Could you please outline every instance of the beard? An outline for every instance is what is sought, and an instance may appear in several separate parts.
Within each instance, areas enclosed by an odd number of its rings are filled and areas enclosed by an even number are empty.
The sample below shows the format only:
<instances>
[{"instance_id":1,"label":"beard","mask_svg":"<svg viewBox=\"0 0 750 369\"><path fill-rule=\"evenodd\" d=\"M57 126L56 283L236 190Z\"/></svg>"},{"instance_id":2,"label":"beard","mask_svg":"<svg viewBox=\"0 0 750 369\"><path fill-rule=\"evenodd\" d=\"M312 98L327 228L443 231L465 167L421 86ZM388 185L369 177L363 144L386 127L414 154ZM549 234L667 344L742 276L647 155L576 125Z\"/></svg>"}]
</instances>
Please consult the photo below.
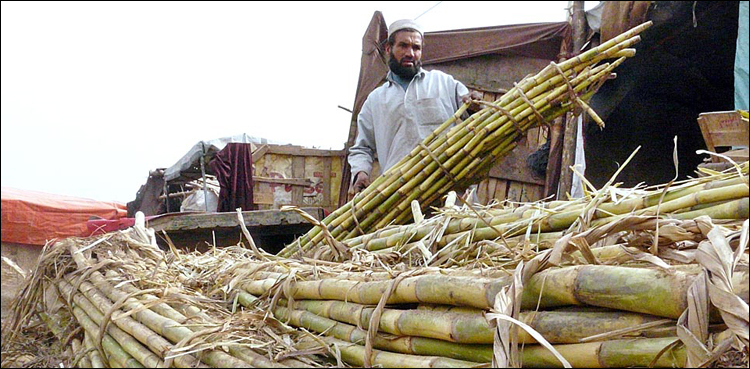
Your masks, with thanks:
<instances>
[{"instance_id":1,"label":"beard","mask_svg":"<svg viewBox=\"0 0 750 369\"><path fill-rule=\"evenodd\" d=\"M420 60L414 60L413 65L410 67L403 66L401 63L404 59L398 61L392 51L389 56L388 64L389 68L393 73L406 80L411 80L417 73L420 69L422 64Z\"/></svg>"}]
</instances>

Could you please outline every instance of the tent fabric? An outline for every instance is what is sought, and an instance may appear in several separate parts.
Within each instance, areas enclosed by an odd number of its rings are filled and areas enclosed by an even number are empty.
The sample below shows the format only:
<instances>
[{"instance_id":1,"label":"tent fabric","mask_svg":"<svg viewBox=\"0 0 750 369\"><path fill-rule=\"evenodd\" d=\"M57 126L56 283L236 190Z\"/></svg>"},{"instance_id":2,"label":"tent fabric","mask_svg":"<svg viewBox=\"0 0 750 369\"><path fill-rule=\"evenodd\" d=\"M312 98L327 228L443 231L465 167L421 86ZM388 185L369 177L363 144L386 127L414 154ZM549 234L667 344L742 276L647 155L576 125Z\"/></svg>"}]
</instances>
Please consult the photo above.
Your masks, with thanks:
<instances>
[{"instance_id":1,"label":"tent fabric","mask_svg":"<svg viewBox=\"0 0 750 369\"><path fill-rule=\"evenodd\" d=\"M244 133L238 135L200 141L193 146L188 152L173 165L165 170L164 175L164 179L169 182L178 179L184 179L188 181L200 178L200 157L206 156L206 164L211 160L216 153L220 151L229 143L277 144L285 144L283 143L265 139L253 137Z\"/></svg>"},{"instance_id":2,"label":"tent fabric","mask_svg":"<svg viewBox=\"0 0 750 369\"><path fill-rule=\"evenodd\" d=\"M554 22L552 23L535 23L464 29L447 31L431 32L425 33L424 41L423 64L428 65L492 54L499 54L504 53L548 60L557 60L562 40L570 30L569 22Z\"/></svg>"},{"instance_id":3,"label":"tent fabric","mask_svg":"<svg viewBox=\"0 0 750 369\"><path fill-rule=\"evenodd\" d=\"M216 176L220 186L218 212L232 212L241 207L242 211L255 210L253 202L252 159L252 151L250 145L235 143L228 143L222 150L218 152L209 164L209 168Z\"/></svg>"},{"instance_id":4,"label":"tent fabric","mask_svg":"<svg viewBox=\"0 0 750 369\"><path fill-rule=\"evenodd\" d=\"M652 1L605 1L604 4L601 17L602 21L600 27L600 42L603 43L632 28L646 21Z\"/></svg>"},{"instance_id":5,"label":"tent fabric","mask_svg":"<svg viewBox=\"0 0 750 369\"><path fill-rule=\"evenodd\" d=\"M359 77L356 92L349 134L346 146L347 149L353 145L357 134L356 123L357 117L369 93L379 86L383 81L388 71L387 60L384 50L381 46L385 39L387 41L387 26L381 12L377 10L374 14L362 39L362 52ZM351 168L347 160L344 160L344 164L342 170L342 179L339 196L339 206L343 205L347 199L348 186L351 181Z\"/></svg>"},{"instance_id":6,"label":"tent fabric","mask_svg":"<svg viewBox=\"0 0 750 369\"><path fill-rule=\"evenodd\" d=\"M1 196L2 209L1 214L2 242L19 243L33 245L43 245L49 240L75 236L83 237L91 235L87 228L87 221L92 217L98 217L112 220L127 217L127 208L125 204L114 202L106 202L83 198L37 192L6 187L2 187Z\"/></svg>"}]
</instances>

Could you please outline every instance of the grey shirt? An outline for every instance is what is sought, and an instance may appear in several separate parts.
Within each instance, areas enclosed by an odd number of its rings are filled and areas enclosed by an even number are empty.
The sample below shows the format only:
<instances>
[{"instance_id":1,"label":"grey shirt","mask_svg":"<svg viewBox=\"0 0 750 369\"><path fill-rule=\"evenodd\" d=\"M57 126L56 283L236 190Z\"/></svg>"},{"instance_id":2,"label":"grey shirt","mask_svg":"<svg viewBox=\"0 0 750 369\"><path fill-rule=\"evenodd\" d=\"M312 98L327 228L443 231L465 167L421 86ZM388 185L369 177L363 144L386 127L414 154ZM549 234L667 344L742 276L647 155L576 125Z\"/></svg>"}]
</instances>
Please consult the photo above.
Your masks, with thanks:
<instances>
[{"instance_id":1,"label":"grey shirt","mask_svg":"<svg viewBox=\"0 0 750 369\"><path fill-rule=\"evenodd\" d=\"M383 172L393 166L454 113L462 103L461 97L469 93L467 87L449 75L438 70L428 71L422 69L411 81L406 90L396 82L392 73L388 72L386 83L371 92L361 109L357 121L358 133L355 143L350 149L348 158L353 180L358 172L363 171L370 175L375 151Z\"/></svg>"}]
</instances>

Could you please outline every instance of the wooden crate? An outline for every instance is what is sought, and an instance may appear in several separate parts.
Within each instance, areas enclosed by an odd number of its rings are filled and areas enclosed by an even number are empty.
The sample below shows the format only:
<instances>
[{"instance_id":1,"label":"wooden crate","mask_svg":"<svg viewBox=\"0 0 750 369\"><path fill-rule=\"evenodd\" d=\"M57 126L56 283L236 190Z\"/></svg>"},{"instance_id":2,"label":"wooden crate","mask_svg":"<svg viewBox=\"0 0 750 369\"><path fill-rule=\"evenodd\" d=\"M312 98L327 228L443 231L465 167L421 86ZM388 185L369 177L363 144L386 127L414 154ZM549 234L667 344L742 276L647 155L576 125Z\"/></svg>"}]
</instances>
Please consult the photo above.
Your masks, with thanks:
<instances>
[{"instance_id":1,"label":"wooden crate","mask_svg":"<svg viewBox=\"0 0 750 369\"><path fill-rule=\"evenodd\" d=\"M731 150L731 146L748 146L748 120L742 117L738 111L724 111L722 112L713 112L701 113L697 119L699 125L708 151L723 153L736 161L746 161L748 156L747 153L747 148L738 150ZM712 155L711 162L718 163L724 160Z\"/></svg>"},{"instance_id":2,"label":"wooden crate","mask_svg":"<svg viewBox=\"0 0 750 369\"><path fill-rule=\"evenodd\" d=\"M302 207L321 207L329 211L335 210L338 206L338 201L343 161L345 157L343 150L330 150L312 149L299 146L285 145L269 145L260 145L253 153L253 192L254 202L260 210L277 209L284 205L294 205Z\"/></svg>"}]
</instances>

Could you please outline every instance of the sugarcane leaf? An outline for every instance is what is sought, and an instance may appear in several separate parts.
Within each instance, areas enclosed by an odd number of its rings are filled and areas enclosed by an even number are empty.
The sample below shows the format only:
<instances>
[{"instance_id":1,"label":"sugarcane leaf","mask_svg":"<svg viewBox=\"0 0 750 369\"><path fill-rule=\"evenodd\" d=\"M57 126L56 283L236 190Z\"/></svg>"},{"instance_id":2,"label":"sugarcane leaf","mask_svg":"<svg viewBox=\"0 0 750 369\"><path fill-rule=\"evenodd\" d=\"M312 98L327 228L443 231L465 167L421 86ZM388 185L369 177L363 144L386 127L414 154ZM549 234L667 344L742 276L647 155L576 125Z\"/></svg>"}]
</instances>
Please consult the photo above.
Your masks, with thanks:
<instances>
[{"instance_id":1,"label":"sugarcane leaf","mask_svg":"<svg viewBox=\"0 0 750 369\"><path fill-rule=\"evenodd\" d=\"M672 260L684 264L689 264L695 262L695 256L696 250L678 250L671 248L663 248L659 250L659 257L663 259Z\"/></svg>"},{"instance_id":2,"label":"sugarcane leaf","mask_svg":"<svg viewBox=\"0 0 750 369\"><path fill-rule=\"evenodd\" d=\"M677 335L686 346L688 355L687 360L687 365L691 367L697 367L703 364L709 358L709 349L706 347L708 335L708 317L709 299L707 287L707 276L704 270L698 277L696 277L687 292L687 299L688 307L680 316L677 323Z\"/></svg>"},{"instance_id":3,"label":"sugarcane leaf","mask_svg":"<svg viewBox=\"0 0 750 369\"><path fill-rule=\"evenodd\" d=\"M745 250L748 246L748 242L750 238L749 234L750 232L750 220L746 219L742 225L739 244L735 250L733 255L732 272L736 269L737 265L744 254Z\"/></svg>"},{"instance_id":4,"label":"sugarcane leaf","mask_svg":"<svg viewBox=\"0 0 750 369\"><path fill-rule=\"evenodd\" d=\"M732 286L731 278L732 272L731 268L733 260L733 256L732 251L722 231L719 227L714 227L707 235L708 240L700 242L696 256L699 262L711 272L711 278L712 282L721 284L721 287L730 291Z\"/></svg>"},{"instance_id":5,"label":"sugarcane leaf","mask_svg":"<svg viewBox=\"0 0 750 369\"><path fill-rule=\"evenodd\" d=\"M485 315L487 315L488 319L493 320L501 320L509 322L517 325L523 329L543 346L549 350L560 362L566 368L572 368L571 364L540 334L531 327L526 324L511 317L505 314L497 313L489 313Z\"/></svg>"},{"instance_id":6,"label":"sugarcane leaf","mask_svg":"<svg viewBox=\"0 0 750 369\"><path fill-rule=\"evenodd\" d=\"M674 268L665 262L657 256L637 250L633 250L623 247L626 253L630 254L634 259L641 261L646 261L655 265L663 269L670 274L674 274L675 272Z\"/></svg>"},{"instance_id":7,"label":"sugarcane leaf","mask_svg":"<svg viewBox=\"0 0 750 369\"><path fill-rule=\"evenodd\" d=\"M414 221L414 223L418 225L424 221L424 216L421 210L421 208L418 201L414 199L411 203L411 210L413 215Z\"/></svg>"}]
</instances>

